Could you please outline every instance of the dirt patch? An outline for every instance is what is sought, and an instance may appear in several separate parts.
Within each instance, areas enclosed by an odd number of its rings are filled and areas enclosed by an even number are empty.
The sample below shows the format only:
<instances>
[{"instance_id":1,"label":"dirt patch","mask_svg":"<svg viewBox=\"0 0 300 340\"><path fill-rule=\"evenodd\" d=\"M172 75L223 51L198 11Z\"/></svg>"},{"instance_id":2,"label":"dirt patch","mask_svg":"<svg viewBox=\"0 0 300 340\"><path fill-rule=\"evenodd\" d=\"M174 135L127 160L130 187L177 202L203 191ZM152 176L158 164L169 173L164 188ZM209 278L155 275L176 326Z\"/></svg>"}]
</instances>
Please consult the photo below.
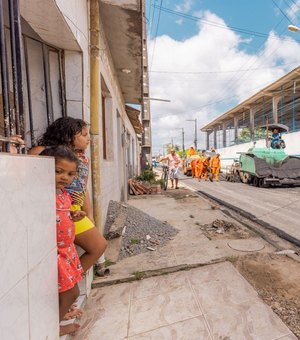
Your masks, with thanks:
<instances>
[{"instance_id":1,"label":"dirt patch","mask_svg":"<svg viewBox=\"0 0 300 340\"><path fill-rule=\"evenodd\" d=\"M169 189L169 187L166 191L162 191L162 194L168 197L171 197L175 199L176 200L182 200L194 198L198 199L199 197L198 195L193 193L188 189L183 188L175 189Z\"/></svg>"},{"instance_id":2,"label":"dirt patch","mask_svg":"<svg viewBox=\"0 0 300 340\"><path fill-rule=\"evenodd\" d=\"M245 229L234 223L225 220L221 220L217 219L210 224L200 225L200 228L208 239L246 239L252 237L254 234L249 231L250 230Z\"/></svg>"},{"instance_id":3,"label":"dirt patch","mask_svg":"<svg viewBox=\"0 0 300 340\"><path fill-rule=\"evenodd\" d=\"M233 261L233 264L239 271L257 291L259 295L273 310L300 340L300 263L284 255L268 254L249 254Z\"/></svg>"}]
</instances>

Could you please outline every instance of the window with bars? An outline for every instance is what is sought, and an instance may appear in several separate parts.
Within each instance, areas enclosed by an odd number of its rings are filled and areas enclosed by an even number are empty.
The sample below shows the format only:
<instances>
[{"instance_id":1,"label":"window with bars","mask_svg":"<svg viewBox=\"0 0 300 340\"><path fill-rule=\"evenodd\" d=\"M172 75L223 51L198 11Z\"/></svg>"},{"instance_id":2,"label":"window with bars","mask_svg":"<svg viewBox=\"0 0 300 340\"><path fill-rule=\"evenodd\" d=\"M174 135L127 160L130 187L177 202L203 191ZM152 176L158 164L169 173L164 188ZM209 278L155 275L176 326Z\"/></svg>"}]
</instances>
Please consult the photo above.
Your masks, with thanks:
<instances>
[{"instance_id":1,"label":"window with bars","mask_svg":"<svg viewBox=\"0 0 300 340\"><path fill-rule=\"evenodd\" d=\"M25 20L21 18L17 0L4 0L0 9L0 97L0 136L4 140L15 134L20 134L26 141L28 147L35 145L38 138L54 120L66 114L64 83L64 54L62 50L44 43ZM3 145L1 150L6 152L9 146Z\"/></svg>"}]
</instances>

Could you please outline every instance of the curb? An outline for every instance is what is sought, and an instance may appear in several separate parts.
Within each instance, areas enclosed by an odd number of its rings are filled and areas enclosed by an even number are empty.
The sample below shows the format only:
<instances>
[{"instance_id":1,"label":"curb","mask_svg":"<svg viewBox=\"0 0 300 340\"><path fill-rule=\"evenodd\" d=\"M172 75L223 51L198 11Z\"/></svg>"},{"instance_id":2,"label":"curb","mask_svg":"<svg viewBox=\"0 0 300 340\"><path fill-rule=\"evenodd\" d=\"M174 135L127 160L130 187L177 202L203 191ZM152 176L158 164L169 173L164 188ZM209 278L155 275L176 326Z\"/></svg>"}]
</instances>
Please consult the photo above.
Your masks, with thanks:
<instances>
[{"instance_id":1,"label":"curb","mask_svg":"<svg viewBox=\"0 0 300 340\"><path fill-rule=\"evenodd\" d=\"M205 266L219 263L228 261L228 256L202 263L190 264L184 264L175 266L143 271L138 271L130 276L122 278L109 280L110 281L92 283L92 289L104 287L122 283L126 283L130 282L137 281L147 278L158 276L165 275L176 272L188 270Z\"/></svg>"},{"instance_id":2,"label":"curb","mask_svg":"<svg viewBox=\"0 0 300 340\"><path fill-rule=\"evenodd\" d=\"M195 190L195 191L198 195L202 197L207 198L236 212L247 219L248 219L253 222L257 223L269 230L270 230L276 234L276 235L285 240L292 243L297 246L300 247L300 240L290 235L278 228L258 218L254 215L225 201L224 201L213 196L203 191L199 190Z\"/></svg>"}]
</instances>

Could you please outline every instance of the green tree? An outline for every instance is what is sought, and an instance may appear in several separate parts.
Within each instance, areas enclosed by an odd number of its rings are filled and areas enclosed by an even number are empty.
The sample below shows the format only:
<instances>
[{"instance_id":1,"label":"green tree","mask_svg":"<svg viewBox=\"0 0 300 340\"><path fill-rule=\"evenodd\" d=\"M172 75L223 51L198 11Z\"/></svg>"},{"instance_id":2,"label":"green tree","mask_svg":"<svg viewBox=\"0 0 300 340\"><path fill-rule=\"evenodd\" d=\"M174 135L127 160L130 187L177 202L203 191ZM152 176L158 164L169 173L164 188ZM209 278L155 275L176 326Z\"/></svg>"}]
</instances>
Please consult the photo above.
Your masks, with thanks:
<instances>
[{"instance_id":1,"label":"green tree","mask_svg":"<svg viewBox=\"0 0 300 340\"><path fill-rule=\"evenodd\" d=\"M250 129L248 128L243 128L243 129L239 131L238 141L243 143L244 142L249 142L251 139Z\"/></svg>"}]
</instances>

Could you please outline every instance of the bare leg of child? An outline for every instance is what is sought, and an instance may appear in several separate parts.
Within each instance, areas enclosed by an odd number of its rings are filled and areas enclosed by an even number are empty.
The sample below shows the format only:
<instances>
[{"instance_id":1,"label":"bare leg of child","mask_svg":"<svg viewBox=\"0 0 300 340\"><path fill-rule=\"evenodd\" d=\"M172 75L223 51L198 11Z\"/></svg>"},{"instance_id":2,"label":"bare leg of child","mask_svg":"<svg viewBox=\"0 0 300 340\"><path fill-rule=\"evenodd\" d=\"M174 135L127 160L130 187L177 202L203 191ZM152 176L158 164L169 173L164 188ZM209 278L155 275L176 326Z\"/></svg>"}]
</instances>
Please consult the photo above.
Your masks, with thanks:
<instances>
[{"instance_id":1,"label":"bare leg of child","mask_svg":"<svg viewBox=\"0 0 300 340\"><path fill-rule=\"evenodd\" d=\"M98 259L104 252L107 246L107 242L103 236L101 235L96 227L88 230L75 236L75 240L74 243L82 248L85 252L80 258L81 265L85 273L93 264L95 264Z\"/></svg>"},{"instance_id":2,"label":"bare leg of child","mask_svg":"<svg viewBox=\"0 0 300 340\"><path fill-rule=\"evenodd\" d=\"M79 295L79 289L77 285L77 283L74 287L69 290L65 291L66 292L59 293L59 320L62 321L64 317L67 313L70 308ZM76 331L80 328L79 324L75 323L71 324L60 326L60 336L72 333Z\"/></svg>"}]
</instances>

